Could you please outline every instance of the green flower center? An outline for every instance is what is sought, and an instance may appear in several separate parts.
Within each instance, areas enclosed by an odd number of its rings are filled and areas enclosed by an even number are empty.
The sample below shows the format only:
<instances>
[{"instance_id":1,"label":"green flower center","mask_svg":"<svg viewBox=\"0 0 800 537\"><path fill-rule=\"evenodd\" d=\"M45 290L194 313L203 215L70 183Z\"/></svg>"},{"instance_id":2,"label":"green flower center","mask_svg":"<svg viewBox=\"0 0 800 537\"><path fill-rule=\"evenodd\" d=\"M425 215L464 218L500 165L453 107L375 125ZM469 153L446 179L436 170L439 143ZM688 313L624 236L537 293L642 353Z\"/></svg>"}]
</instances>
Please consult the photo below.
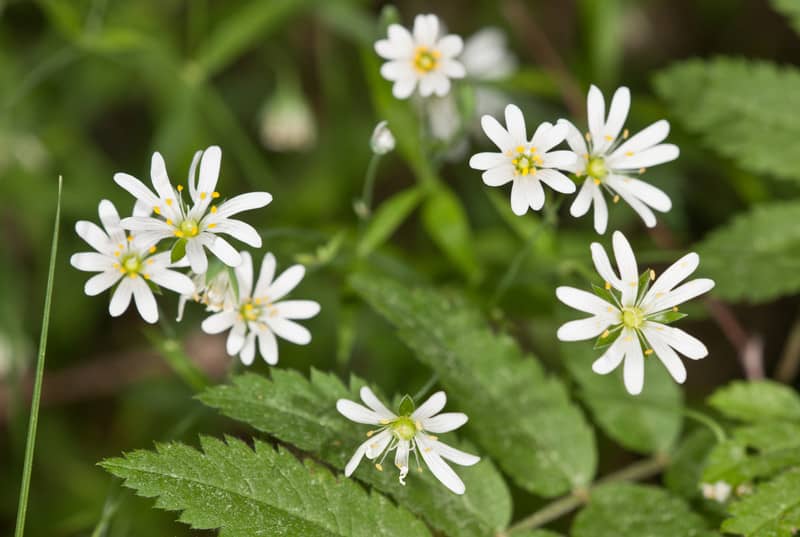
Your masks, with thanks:
<instances>
[{"instance_id":1,"label":"green flower center","mask_svg":"<svg viewBox=\"0 0 800 537\"><path fill-rule=\"evenodd\" d=\"M643 323L645 317L643 311L637 307L631 307L622 309L622 322L626 328L639 329Z\"/></svg>"},{"instance_id":2,"label":"green flower center","mask_svg":"<svg viewBox=\"0 0 800 537\"><path fill-rule=\"evenodd\" d=\"M414 438L418 430L415 422L409 416L400 416L393 421L389 427L393 433L398 439L408 441Z\"/></svg>"},{"instance_id":3,"label":"green flower center","mask_svg":"<svg viewBox=\"0 0 800 537\"><path fill-rule=\"evenodd\" d=\"M415 51L413 62L415 68L420 72L427 73L433 70L437 67L441 53L424 46L419 46Z\"/></svg>"},{"instance_id":4,"label":"green flower center","mask_svg":"<svg viewBox=\"0 0 800 537\"><path fill-rule=\"evenodd\" d=\"M188 238L197 236L199 232L199 227L197 221L191 219L187 219L180 223L179 229L182 234L182 237Z\"/></svg>"},{"instance_id":5,"label":"green flower center","mask_svg":"<svg viewBox=\"0 0 800 537\"><path fill-rule=\"evenodd\" d=\"M239 314L241 318L247 321L255 321L259 319L261 315L261 308L256 306L251 302L248 301L240 306Z\"/></svg>"},{"instance_id":6,"label":"green flower center","mask_svg":"<svg viewBox=\"0 0 800 537\"><path fill-rule=\"evenodd\" d=\"M536 152L536 148L525 149L523 146L519 146L515 149L516 155L511 161L515 168L515 175L520 175L525 176L535 174L537 169L536 166L542 164L542 159Z\"/></svg>"},{"instance_id":7,"label":"green flower center","mask_svg":"<svg viewBox=\"0 0 800 537\"><path fill-rule=\"evenodd\" d=\"M608 170L604 158L600 157L592 157L588 162L586 167L586 171L587 175L596 180L603 180L608 174Z\"/></svg>"},{"instance_id":8,"label":"green flower center","mask_svg":"<svg viewBox=\"0 0 800 537\"><path fill-rule=\"evenodd\" d=\"M123 273L133 275L138 274L142 267L142 262L138 255L134 254L129 254L122 258L120 265L120 269Z\"/></svg>"}]
</instances>

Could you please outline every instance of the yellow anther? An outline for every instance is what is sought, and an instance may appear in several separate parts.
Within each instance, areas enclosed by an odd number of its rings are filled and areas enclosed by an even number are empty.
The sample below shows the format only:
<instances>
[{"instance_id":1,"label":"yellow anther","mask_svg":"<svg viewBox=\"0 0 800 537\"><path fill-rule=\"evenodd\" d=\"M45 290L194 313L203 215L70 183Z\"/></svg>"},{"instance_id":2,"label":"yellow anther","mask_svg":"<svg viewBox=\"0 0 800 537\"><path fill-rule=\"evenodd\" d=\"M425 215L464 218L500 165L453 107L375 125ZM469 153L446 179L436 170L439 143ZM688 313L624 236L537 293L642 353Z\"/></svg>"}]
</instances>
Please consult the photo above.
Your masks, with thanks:
<instances>
[{"instance_id":1,"label":"yellow anther","mask_svg":"<svg viewBox=\"0 0 800 537\"><path fill-rule=\"evenodd\" d=\"M173 225L173 221L171 219L167 219L166 222L166 224L170 226Z\"/></svg>"},{"instance_id":2,"label":"yellow anther","mask_svg":"<svg viewBox=\"0 0 800 537\"><path fill-rule=\"evenodd\" d=\"M153 208L153 212L158 215L162 214L161 213L160 208L158 206L154 206Z\"/></svg>"},{"instance_id":3,"label":"yellow anther","mask_svg":"<svg viewBox=\"0 0 800 537\"><path fill-rule=\"evenodd\" d=\"M512 164L517 165L519 161L518 159L512 159Z\"/></svg>"},{"instance_id":4,"label":"yellow anther","mask_svg":"<svg viewBox=\"0 0 800 537\"><path fill-rule=\"evenodd\" d=\"M620 196L619 195L615 195L613 199L613 203L618 203L620 198Z\"/></svg>"},{"instance_id":5,"label":"yellow anther","mask_svg":"<svg viewBox=\"0 0 800 537\"><path fill-rule=\"evenodd\" d=\"M120 249L124 249L124 244L120 243L118 245L119 250Z\"/></svg>"},{"instance_id":6,"label":"yellow anther","mask_svg":"<svg viewBox=\"0 0 800 537\"><path fill-rule=\"evenodd\" d=\"M524 151L524 147L520 145L516 147L516 152L519 153L523 153Z\"/></svg>"},{"instance_id":7,"label":"yellow anther","mask_svg":"<svg viewBox=\"0 0 800 537\"><path fill-rule=\"evenodd\" d=\"M679 310L680 309L676 306L673 306L672 311L674 312L678 312Z\"/></svg>"},{"instance_id":8,"label":"yellow anther","mask_svg":"<svg viewBox=\"0 0 800 537\"><path fill-rule=\"evenodd\" d=\"M207 228L210 229L212 229L216 227L218 225L215 223L210 223L212 224L208 224Z\"/></svg>"},{"instance_id":9,"label":"yellow anther","mask_svg":"<svg viewBox=\"0 0 800 537\"><path fill-rule=\"evenodd\" d=\"M146 280L149 280L150 278L149 274L145 273L143 275Z\"/></svg>"},{"instance_id":10,"label":"yellow anther","mask_svg":"<svg viewBox=\"0 0 800 537\"><path fill-rule=\"evenodd\" d=\"M134 239L135 238L131 235L127 237L127 241L130 242L132 242Z\"/></svg>"},{"instance_id":11,"label":"yellow anther","mask_svg":"<svg viewBox=\"0 0 800 537\"><path fill-rule=\"evenodd\" d=\"M149 253L151 253L151 254L156 252L156 246L151 246L149 249Z\"/></svg>"},{"instance_id":12,"label":"yellow anther","mask_svg":"<svg viewBox=\"0 0 800 537\"><path fill-rule=\"evenodd\" d=\"M178 192L182 192L182 191L184 187L182 185L178 185L177 188Z\"/></svg>"},{"instance_id":13,"label":"yellow anther","mask_svg":"<svg viewBox=\"0 0 800 537\"><path fill-rule=\"evenodd\" d=\"M173 202L173 199L171 198L167 198L165 201L165 203L169 206L171 206Z\"/></svg>"},{"instance_id":14,"label":"yellow anther","mask_svg":"<svg viewBox=\"0 0 800 537\"><path fill-rule=\"evenodd\" d=\"M651 281L655 280L656 276L656 275L655 271L651 269L650 272L650 279Z\"/></svg>"},{"instance_id":15,"label":"yellow anther","mask_svg":"<svg viewBox=\"0 0 800 537\"><path fill-rule=\"evenodd\" d=\"M629 131L626 127L623 132L623 139L627 139L629 135Z\"/></svg>"},{"instance_id":16,"label":"yellow anther","mask_svg":"<svg viewBox=\"0 0 800 537\"><path fill-rule=\"evenodd\" d=\"M390 423L391 421L392 420L384 419L380 419L379 422L379 424L384 425L386 425Z\"/></svg>"},{"instance_id":17,"label":"yellow anther","mask_svg":"<svg viewBox=\"0 0 800 537\"><path fill-rule=\"evenodd\" d=\"M633 151L627 151L626 153L625 151L625 156L630 157L631 157L635 154L634 153Z\"/></svg>"},{"instance_id":18,"label":"yellow anther","mask_svg":"<svg viewBox=\"0 0 800 537\"><path fill-rule=\"evenodd\" d=\"M216 191L212 193L212 198L215 199L219 198L220 196L219 192L216 192Z\"/></svg>"},{"instance_id":19,"label":"yellow anther","mask_svg":"<svg viewBox=\"0 0 800 537\"><path fill-rule=\"evenodd\" d=\"M117 251L115 251L114 254L117 258L118 257L121 255L121 252Z\"/></svg>"},{"instance_id":20,"label":"yellow anther","mask_svg":"<svg viewBox=\"0 0 800 537\"><path fill-rule=\"evenodd\" d=\"M205 192L201 192L200 195L200 199L205 200L207 196L207 193Z\"/></svg>"},{"instance_id":21,"label":"yellow anther","mask_svg":"<svg viewBox=\"0 0 800 537\"><path fill-rule=\"evenodd\" d=\"M375 466L377 470L382 472L383 470L383 468L381 464L380 463L376 463Z\"/></svg>"},{"instance_id":22,"label":"yellow anther","mask_svg":"<svg viewBox=\"0 0 800 537\"><path fill-rule=\"evenodd\" d=\"M212 214L217 212L217 207L215 206L211 206L210 212L212 213Z\"/></svg>"},{"instance_id":23,"label":"yellow anther","mask_svg":"<svg viewBox=\"0 0 800 537\"><path fill-rule=\"evenodd\" d=\"M120 264L119 263L115 263L111 266L113 266L113 268L120 268Z\"/></svg>"},{"instance_id":24,"label":"yellow anther","mask_svg":"<svg viewBox=\"0 0 800 537\"><path fill-rule=\"evenodd\" d=\"M254 307L253 304L247 303L249 304L245 304L244 308L249 311L250 309L251 311Z\"/></svg>"},{"instance_id":25,"label":"yellow anther","mask_svg":"<svg viewBox=\"0 0 800 537\"><path fill-rule=\"evenodd\" d=\"M254 301L255 303L260 305L262 303L262 299L260 298L256 298Z\"/></svg>"},{"instance_id":26,"label":"yellow anther","mask_svg":"<svg viewBox=\"0 0 800 537\"><path fill-rule=\"evenodd\" d=\"M420 421L416 421L415 424L415 428L416 426L417 430L422 430L423 428L423 427Z\"/></svg>"},{"instance_id":27,"label":"yellow anther","mask_svg":"<svg viewBox=\"0 0 800 537\"><path fill-rule=\"evenodd\" d=\"M151 265L155 262L151 259L149 259L145 262L149 265Z\"/></svg>"},{"instance_id":28,"label":"yellow anther","mask_svg":"<svg viewBox=\"0 0 800 537\"><path fill-rule=\"evenodd\" d=\"M606 330L602 333L601 338L605 338L609 336L609 332L610 331Z\"/></svg>"},{"instance_id":29,"label":"yellow anther","mask_svg":"<svg viewBox=\"0 0 800 537\"><path fill-rule=\"evenodd\" d=\"M525 167L526 168L523 168L521 173L522 173L523 176L527 176L529 172L529 168Z\"/></svg>"},{"instance_id":30,"label":"yellow anther","mask_svg":"<svg viewBox=\"0 0 800 537\"><path fill-rule=\"evenodd\" d=\"M645 173L646 172L646 168L643 167L639 169L638 172L640 175Z\"/></svg>"},{"instance_id":31,"label":"yellow anther","mask_svg":"<svg viewBox=\"0 0 800 537\"><path fill-rule=\"evenodd\" d=\"M183 232L179 230L175 230L174 233L175 236L179 238L183 238L184 237L184 233Z\"/></svg>"},{"instance_id":32,"label":"yellow anther","mask_svg":"<svg viewBox=\"0 0 800 537\"><path fill-rule=\"evenodd\" d=\"M613 137L609 135L605 135L604 137L606 141L613 141L614 138Z\"/></svg>"},{"instance_id":33,"label":"yellow anther","mask_svg":"<svg viewBox=\"0 0 800 537\"><path fill-rule=\"evenodd\" d=\"M591 134L590 132L586 132L585 134L585 138L587 141L591 141Z\"/></svg>"},{"instance_id":34,"label":"yellow anther","mask_svg":"<svg viewBox=\"0 0 800 537\"><path fill-rule=\"evenodd\" d=\"M601 182L600 179L594 178L593 181L595 185L600 185Z\"/></svg>"},{"instance_id":35,"label":"yellow anther","mask_svg":"<svg viewBox=\"0 0 800 537\"><path fill-rule=\"evenodd\" d=\"M611 289L611 285L610 282L606 281L605 284L605 288L606 290L610 290Z\"/></svg>"},{"instance_id":36,"label":"yellow anther","mask_svg":"<svg viewBox=\"0 0 800 537\"><path fill-rule=\"evenodd\" d=\"M374 433L376 431L367 431L366 435L367 437L371 437Z\"/></svg>"},{"instance_id":37,"label":"yellow anther","mask_svg":"<svg viewBox=\"0 0 800 537\"><path fill-rule=\"evenodd\" d=\"M433 448L427 447L423 450L427 453L431 452Z\"/></svg>"},{"instance_id":38,"label":"yellow anther","mask_svg":"<svg viewBox=\"0 0 800 537\"><path fill-rule=\"evenodd\" d=\"M649 348L644 351L644 355L647 356L648 356L654 353L653 349L649 349Z\"/></svg>"},{"instance_id":39,"label":"yellow anther","mask_svg":"<svg viewBox=\"0 0 800 537\"><path fill-rule=\"evenodd\" d=\"M133 272L131 272L130 271L129 276L131 279L135 279L137 277L137 273Z\"/></svg>"}]
</instances>

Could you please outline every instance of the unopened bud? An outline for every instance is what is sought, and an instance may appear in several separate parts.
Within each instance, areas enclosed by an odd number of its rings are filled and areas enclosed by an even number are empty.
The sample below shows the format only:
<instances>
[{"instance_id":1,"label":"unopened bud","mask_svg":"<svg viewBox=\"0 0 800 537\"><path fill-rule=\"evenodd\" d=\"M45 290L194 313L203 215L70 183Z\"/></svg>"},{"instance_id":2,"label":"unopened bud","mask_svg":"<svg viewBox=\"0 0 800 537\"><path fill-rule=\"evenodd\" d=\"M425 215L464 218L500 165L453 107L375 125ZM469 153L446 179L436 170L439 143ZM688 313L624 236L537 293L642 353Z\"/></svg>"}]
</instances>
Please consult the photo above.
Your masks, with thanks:
<instances>
[{"instance_id":1,"label":"unopened bud","mask_svg":"<svg viewBox=\"0 0 800 537\"><path fill-rule=\"evenodd\" d=\"M395 147L395 139L392 133L388 127L387 121L384 120L377 124L372 134L370 141L370 146L373 152L377 155L383 155L392 151Z\"/></svg>"}]
</instances>

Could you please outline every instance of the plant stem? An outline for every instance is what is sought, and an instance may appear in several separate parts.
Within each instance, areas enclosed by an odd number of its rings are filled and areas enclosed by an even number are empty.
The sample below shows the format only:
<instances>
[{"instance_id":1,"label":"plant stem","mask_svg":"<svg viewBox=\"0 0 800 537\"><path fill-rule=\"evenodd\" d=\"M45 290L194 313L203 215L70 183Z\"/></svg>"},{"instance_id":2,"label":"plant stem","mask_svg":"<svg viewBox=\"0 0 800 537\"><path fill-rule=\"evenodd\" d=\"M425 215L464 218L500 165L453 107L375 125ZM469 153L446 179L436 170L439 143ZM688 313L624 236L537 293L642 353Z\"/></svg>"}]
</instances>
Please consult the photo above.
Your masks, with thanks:
<instances>
[{"instance_id":1,"label":"plant stem","mask_svg":"<svg viewBox=\"0 0 800 537\"><path fill-rule=\"evenodd\" d=\"M554 501L513 525L507 531L499 533L496 537L506 537L514 532L541 527L567 514L588 502L592 491L599 485L612 482L645 480L662 472L669 462L669 456L665 454L656 454L654 457L636 462L625 468L610 474L599 480L588 489L578 489L569 495Z\"/></svg>"},{"instance_id":2,"label":"plant stem","mask_svg":"<svg viewBox=\"0 0 800 537\"><path fill-rule=\"evenodd\" d=\"M683 412L686 417L704 425L713 433L716 438L718 443L721 443L727 440L727 436L723 428L710 417L700 412L688 408L684 408Z\"/></svg>"},{"instance_id":3,"label":"plant stem","mask_svg":"<svg viewBox=\"0 0 800 537\"><path fill-rule=\"evenodd\" d=\"M54 282L55 263L56 263L63 179L59 175L57 202L51 248L47 282L36 370L26 445L25 455L16 524L15 537L23 537L26 517L36 436L44 370L46 347Z\"/></svg>"},{"instance_id":4,"label":"plant stem","mask_svg":"<svg viewBox=\"0 0 800 537\"><path fill-rule=\"evenodd\" d=\"M439 377L438 373L434 373L422 388L415 394L413 398L415 403L419 402L421 398L427 395L427 394L438 381Z\"/></svg>"},{"instance_id":5,"label":"plant stem","mask_svg":"<svg viewBox=\"0 0 800 537\"><path fill-rule=\"evenodd\" d=\"M789 335L775 373L776 380L786 383L791 383L797 375L800 364L800 317L798 317L793 324L790 330Z\"/></svg>"},{"instance_id":6,"label":"plant stem","mask_svg":"<svg viewBox=\"0 0 800 537\"><path fill-rule=\"evenodd\" d=\"M382 156L374 153L369 162L367 167L362 195L361 199L356 202L356 212L360 219L367 220L371 215L371 210L374 186L377 174L378 165Z\"/></svg>"}]
</instances>

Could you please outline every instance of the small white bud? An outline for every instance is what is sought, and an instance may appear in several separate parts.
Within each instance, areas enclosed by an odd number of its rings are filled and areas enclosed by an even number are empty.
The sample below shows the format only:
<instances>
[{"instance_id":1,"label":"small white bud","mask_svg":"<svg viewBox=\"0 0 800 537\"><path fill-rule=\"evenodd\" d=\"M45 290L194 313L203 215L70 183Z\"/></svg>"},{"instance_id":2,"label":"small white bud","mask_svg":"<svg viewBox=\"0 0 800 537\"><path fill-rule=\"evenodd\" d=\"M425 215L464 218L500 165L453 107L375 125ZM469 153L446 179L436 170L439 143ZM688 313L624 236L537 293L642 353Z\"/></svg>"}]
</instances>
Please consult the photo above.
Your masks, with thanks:
<instances>
[{"instance_id":1,"label":"small white bud","mask_svg":"<svg viewBox=\"0 0 800 537\"><path fill-rule=\"evenodd\" d=\"M702 494L706 499L713 500L719 503L725 503L729 498L732 491L731 485L723 481L718 481L712 484L708 483L702 483Z\"/></svg>"},{"instance_id":2,"label":"small white bud","mask_svg":"<svg viewBox=\"0 0 800 537\"><path fill-rule=\"evenodd\" d=\"M259 134L262 144L267 148L279 152L307 150L313 146L316 140L317 133L313 112L300 91L290 87L281 89L266 102L260 114Z\"/></svg>"},{"instance_id":3,"label":"small white bud","mask_svg":"<svg viewBox=\"0 0 800 537\"><path fill-rule=\"evenodd\" d=\"M372 134L370 141L370 146L373 152L377 155L383 155L392 151L395 147L395 139L392 133L388 127L387 121L384 120L377 124Z\"/></svg>"}]
</instances>

